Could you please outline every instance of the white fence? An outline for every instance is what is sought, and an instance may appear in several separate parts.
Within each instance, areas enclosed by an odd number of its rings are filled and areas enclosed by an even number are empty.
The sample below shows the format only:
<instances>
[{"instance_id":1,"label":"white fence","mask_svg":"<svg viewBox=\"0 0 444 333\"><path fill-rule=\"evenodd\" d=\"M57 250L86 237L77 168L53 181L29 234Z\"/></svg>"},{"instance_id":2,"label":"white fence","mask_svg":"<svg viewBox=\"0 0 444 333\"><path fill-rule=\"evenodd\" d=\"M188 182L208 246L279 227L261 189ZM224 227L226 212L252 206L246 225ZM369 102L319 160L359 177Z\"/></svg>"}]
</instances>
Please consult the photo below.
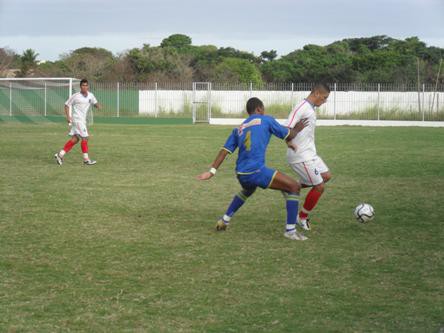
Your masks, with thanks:
<instances>
[{"instance_id":1,"label":"white fence","mask_svg":"<svg viewBox=\"0 0 444 333\"><path fill-rule=\"evenodd\" d=\"M444 108L444 92L430 92L422 93L420 108L418 102L418 92L398 92L394 91L388 92L348 91L333 91L330 96L328 102L320 107L320 113L327 118L335 118L335 116L348 115L355 113L364 113L370 109L374 109L380 113L385 111L396 110L412 113L417 113L422 119L427 112L440 110ZM245 102L252 96L260 98L266 105L273 106L279 105L286 106L293 106L308 95L309 91L288 92L284 91L265 91L259 90L252 93L245 91L211 91L211 108L218 111L218 116L236 117L245 115ZM193 101L193 91L161 90L162 91L142 90L139 93L139 113L153 116L163 112L180 113ZM432 106L433 97L434 101Z\"/></svg>"},{"instance_id":2,"label":"white fence","mask_svg":"<svg viewBox=\"0 0 444 333\"><path fill-rule=\"evenodd\" d=\"M211 84L212 88L208 91L185 89L174 89L170 90L160 89L139 90L139 113L144 115L155 116L166 114L180 114L193 109L208 114L207 121L213 118L241 118L245 116L245 104L249 97L255 96L263 100L268 112L276 117L281 118L288 114L293 106L304 98L308 96L310 85L305 84L295 85L270 85L256 89L252 85L239 88L238 86L221 85ZM416 86L411 86L388 84L370 84L364 85L348 84L333 84L331 93L327 103L319 109L319 118L328 119L398 120L429 121L444 121L444 93L440 85L436 91L432 85L421 85L419 93Z\"/></svg>"}]
</instances>

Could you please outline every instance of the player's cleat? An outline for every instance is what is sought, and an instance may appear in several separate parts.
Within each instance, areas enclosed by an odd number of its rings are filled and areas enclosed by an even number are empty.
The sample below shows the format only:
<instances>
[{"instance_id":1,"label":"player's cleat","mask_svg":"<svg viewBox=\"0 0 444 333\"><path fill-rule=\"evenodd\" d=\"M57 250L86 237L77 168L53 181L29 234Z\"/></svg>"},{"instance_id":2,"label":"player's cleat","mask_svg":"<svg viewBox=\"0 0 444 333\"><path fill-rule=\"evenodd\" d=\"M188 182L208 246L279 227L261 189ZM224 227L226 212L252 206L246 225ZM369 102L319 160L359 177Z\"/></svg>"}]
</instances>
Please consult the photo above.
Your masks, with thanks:
<instances>
[{"instance_id":1,"label":"player's cleat","mask_svg":"<svg viewBox=\"0 0 444 333\"><path fill-rule=\"evenodd\" d=\"M284 236L289 239L292 240L298 240L303 241L309 239L301 233L295 230L296 231L288 231L284 233Z\"/></svg>"},{"instance_id":2,"label":"player's cleat","mask_svg":"<svg viewBox=\"0 0 444 333\"><path fill-rule=\"evenodd\" d=\"M298 218L298 225L303 229L307 231L310 231L311 229L310 221L307 217L307 219L302 219Z\"/></svg>"},{"instance_id":3,"label":"player's cleat","mask_svg":"<svg viewBox=\"0 0 444 333\"><path fill-rule=\"evenodd\" d=\"M63 163L63 158L58 155L60 154L56 153L54 156L55 159L57 164L61 166Z\"/></svg>"},{"instance_id":4,"label":"player's cleat","mask_svg":"<svg viewBox=\"0 0 444 333\"><path fill-rule=\"evenodd\" d=\"M225 222L223 219L219 219L217 222L216 227L216 231L224 231L228 228L229 224L230 223Z\"/></svg>"},{"instance_id":5,"label":"player's cleat","mask_svg":"<svg viewBox=\"0 0 444 333\"><path fill-rule=\"evenodd\" d=\"M89 160L84 160L84 165L95 165L97 162L94 160L87 159Z\"/></svg>"}]
</instances>

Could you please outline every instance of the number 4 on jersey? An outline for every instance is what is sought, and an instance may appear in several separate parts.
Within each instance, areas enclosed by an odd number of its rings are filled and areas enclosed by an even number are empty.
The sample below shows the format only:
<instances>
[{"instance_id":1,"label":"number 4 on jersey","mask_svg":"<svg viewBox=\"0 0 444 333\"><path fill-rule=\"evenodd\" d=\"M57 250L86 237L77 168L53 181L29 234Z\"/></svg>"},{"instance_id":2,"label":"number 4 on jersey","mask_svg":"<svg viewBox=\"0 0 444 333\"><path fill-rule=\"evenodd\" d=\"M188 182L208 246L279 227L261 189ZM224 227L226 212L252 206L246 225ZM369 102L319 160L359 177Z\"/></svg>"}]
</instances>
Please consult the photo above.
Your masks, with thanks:
<instances>
[{"instance_id":1,"label":"number 4 on jersey","mask_svg":"<svg viewBox=\"0 0 444 333\"><path fill-rule=\"evenodd\" d=\"M251 131L247 131L245 137L244 141L244 145L247 151L250 151L251 149Z\"/></svg>"}]
</instances>

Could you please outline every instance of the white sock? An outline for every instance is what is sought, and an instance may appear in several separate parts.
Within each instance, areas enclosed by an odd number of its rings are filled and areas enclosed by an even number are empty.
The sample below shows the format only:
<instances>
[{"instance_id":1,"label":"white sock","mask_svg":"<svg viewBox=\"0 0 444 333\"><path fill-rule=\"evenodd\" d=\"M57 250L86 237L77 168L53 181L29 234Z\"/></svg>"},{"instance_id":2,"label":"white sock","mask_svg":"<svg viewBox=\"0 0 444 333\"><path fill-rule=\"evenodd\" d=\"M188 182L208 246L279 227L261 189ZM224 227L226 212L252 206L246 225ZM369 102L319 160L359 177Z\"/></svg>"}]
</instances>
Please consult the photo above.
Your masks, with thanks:
<instances>
[{"instance_id":1,"label":"white sock","mask_svg":"<svg viewBox=\"0 0 444 333\"><path fill-rule=\"evenodd\" d=\"M59 157L63 158L66 153L63 149L58 153Z\"/></svg>"},{"instance_id":2,"label":"white sock","mask_svg":"<svg viewBox=\"0 0 444 333\"><path fill-rule=\"evenodd\" d=\"M295 232L296 230L296 225L294 224L286 224L286 232Z\"/></svg>"},{"instance_id":3,"label":"white sock","mask_svg":"<svg viewBox=\"0 0 444 333\"><path fill-rule=\"evenodd\" d=\"M88 153L83 153L83 159L85 160L89 160L89 156Z\"/></svg>"},{"instance_id":4,"label":"white sock","mask_svg":"<svg viewBox=\"0 0 444 333\"><path fill-rule=\"evenodd\" d=\"M227 224L230 222L231 218L231 217L225 214L223 217L224 222Z\"/></svg>"}]
</instances>

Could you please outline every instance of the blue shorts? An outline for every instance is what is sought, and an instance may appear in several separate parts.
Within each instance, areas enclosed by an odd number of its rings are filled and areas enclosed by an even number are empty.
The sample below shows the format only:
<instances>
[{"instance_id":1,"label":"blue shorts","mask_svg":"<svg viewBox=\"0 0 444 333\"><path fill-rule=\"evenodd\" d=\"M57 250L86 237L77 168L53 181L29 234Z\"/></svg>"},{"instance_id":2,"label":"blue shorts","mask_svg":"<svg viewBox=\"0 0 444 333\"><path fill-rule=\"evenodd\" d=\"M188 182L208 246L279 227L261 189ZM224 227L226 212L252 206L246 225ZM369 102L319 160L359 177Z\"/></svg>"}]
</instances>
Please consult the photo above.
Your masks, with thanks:
<instances>
[{"instance_id":1,"label":"blue shorts","mask_svg":"<svg viewBox=\"0 0 444 333\"><path fill-rule=\"evenodd\" d=\"M246 174L237 174L238 180L242 187L248 189L256 188L258 186L264 189L268 188L271 184L277 172L276 170L264 166L256 171L252 173Z\"/></svg>"}]
</instances>

